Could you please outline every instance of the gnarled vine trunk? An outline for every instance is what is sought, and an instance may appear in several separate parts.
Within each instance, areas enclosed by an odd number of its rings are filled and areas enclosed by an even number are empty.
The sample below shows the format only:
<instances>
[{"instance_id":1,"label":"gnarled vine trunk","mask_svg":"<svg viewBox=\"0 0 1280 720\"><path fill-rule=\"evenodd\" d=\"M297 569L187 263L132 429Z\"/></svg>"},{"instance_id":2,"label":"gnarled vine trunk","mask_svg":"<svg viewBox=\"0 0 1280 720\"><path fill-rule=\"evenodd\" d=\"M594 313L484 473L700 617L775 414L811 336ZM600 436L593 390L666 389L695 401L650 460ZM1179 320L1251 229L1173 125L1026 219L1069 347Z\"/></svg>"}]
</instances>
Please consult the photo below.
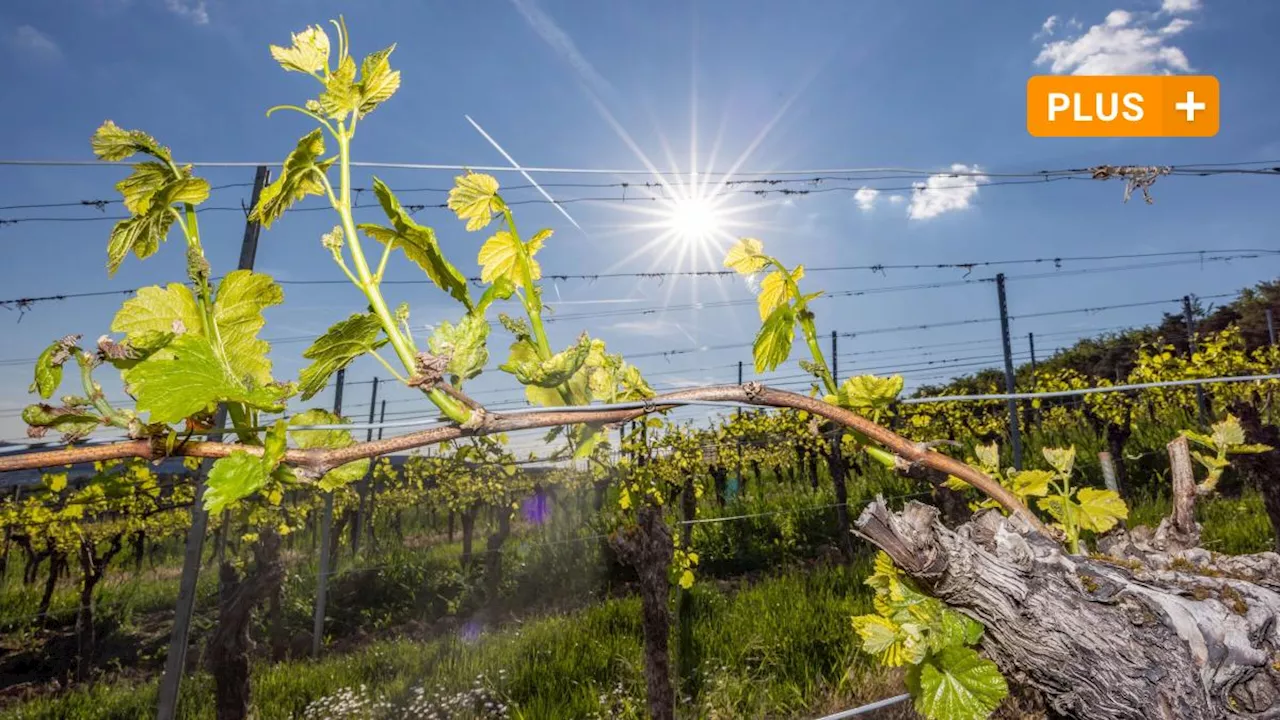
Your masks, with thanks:
<instances>
[{"instance_id":1,"label":"gnarled vine trunk","mask_svg":"<svg viewBox=\"0 0 1280 720\"><path fill-rule=\"evenodd\" d=\"M828 466L832 481L836 503L837 533L839 547L845 559L851 559L853 555L851 532L848 504L847 479L848 465L841 448L841 435L838 431L831 441L831 446L828 456Z\"/></svg>"},{"instance_id":2,"label":"gnarled vine trunk","mask_svg":"<svg viewBox=\"0 0 1280 720\"><path fill-rule=\"evenodd\" d=\"M79 554L82 576L81 589L76 621L77 657L75 677L77 682L84 682L88 680L92 667L92 662L96 649L96 632L93 608L93 592L105 574L106 567L122 547L122 534L117 534L111 538L108 549L99 554L96 541L86 538L81 540Z\"/></svg>"},{"instance_id":3,"label":"gnarled vine trunk","mask_svg":"<svg viewBox=\"0 0 1280 720\"><path fill-rule=\"evenodd\" d=\"M987 510L954 532L940 523L937 509L912 501L898 514L878 500L864 511L856 523L857 531L886 552L922 589L987 626L981 647L1012 681L1039 689L1057 713L1087 720L1194 720L1280 717L1280 555L1218 556L1197 548L1160 550L1160 534L1116 532L1099 545L1113 559L1066 555L1058 544L1033 531L1021 520Z\"/></svg>"},{"instance_id":4,"label":"gnarled vine trunk","mask_svg":"<svg viewBox=\"0 0 1280 720\"><path fill-rule=\"evenodd\" d=\"M620 558L637 570L642 607L642 628L648 708L652 720L674 720L674 699L669 648L670 618L668 569L673 557L673 539L658 507L646 506L639 509L637 526L622 530L611 539Z\"/></svg>"},{"instance_id":5,"label":"gnarled vine trunk","mask_svg":"<svg viewBox=\"0 0 1280 720\"><path fill-rule=\"evenodd\" d=\"M280 538L274 531L262 531L254 547L254 566L242 575L230 561L223 561L219 568L219 598L218 621L209 642L209 662L215 685L215 708L217 720L244 720L250 716L251 696L249 654L252 647L249 631L253 608L264 598L268 597L282 583L284 570L280 555Z\"/></svg>"}]
</instances>

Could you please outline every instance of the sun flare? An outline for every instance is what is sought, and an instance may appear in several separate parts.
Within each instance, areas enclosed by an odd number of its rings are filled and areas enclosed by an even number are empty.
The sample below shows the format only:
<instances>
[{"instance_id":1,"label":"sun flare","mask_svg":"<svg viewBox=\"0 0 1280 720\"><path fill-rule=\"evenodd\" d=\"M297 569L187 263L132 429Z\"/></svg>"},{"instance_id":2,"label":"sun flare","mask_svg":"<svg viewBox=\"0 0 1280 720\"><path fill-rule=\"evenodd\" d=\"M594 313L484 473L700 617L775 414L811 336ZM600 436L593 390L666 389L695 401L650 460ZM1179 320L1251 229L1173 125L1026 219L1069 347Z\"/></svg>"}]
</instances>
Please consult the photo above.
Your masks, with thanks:
<instances>
[{"instance_id":1,"label":"sun flare","mask_svg":"<svg viewBox=\"0 0 1280 720\"><path fill-rule=\"evenodd\" d=\"M725 233L725 219L722 212L710 198L695 196L678 199L671 203L666 222L667 230L673 234L677 239L687 243L703 243Z\"/></svg>"}]
</instances>

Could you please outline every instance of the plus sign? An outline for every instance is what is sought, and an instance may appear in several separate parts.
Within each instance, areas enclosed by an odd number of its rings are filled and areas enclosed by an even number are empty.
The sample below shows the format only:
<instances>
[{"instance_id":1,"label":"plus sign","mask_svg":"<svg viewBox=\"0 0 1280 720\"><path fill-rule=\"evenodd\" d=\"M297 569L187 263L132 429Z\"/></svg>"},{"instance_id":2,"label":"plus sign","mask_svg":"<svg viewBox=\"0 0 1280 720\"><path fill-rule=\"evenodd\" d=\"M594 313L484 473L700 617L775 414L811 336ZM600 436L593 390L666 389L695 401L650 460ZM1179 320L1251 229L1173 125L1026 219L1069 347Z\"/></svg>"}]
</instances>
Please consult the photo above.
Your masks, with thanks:
<instances>
[{"instance_id":1,"label":"plus sign","mask_svg":"<svg viewBox=\"0 0 1280 720\"><path fill-rule=\"evenodd\" d=\"M1194 116L1197 111L1206 110L1206 105L1202 102L1196 102L1194 92L1188 90L1185 102L1175 103L1175 109L1186 112L1187 122L1194 122Z\"/></svg>"}]
</instances>

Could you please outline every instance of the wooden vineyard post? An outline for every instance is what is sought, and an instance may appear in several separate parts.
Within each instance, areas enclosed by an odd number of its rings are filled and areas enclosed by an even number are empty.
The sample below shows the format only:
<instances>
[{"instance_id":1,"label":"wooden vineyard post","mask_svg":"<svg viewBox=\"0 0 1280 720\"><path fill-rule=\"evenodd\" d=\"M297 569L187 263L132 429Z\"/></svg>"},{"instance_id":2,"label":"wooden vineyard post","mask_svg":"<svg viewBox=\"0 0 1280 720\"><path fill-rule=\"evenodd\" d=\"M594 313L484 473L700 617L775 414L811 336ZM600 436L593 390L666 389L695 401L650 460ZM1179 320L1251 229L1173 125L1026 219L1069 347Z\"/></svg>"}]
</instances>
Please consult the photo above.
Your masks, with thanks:
<instances>
[{"instance_id":1,"label":"wooden vineyard post","mask_svg":"<svg viewBox=\"0 0 1280 720\"><path fill-rule=\"evenodd\" d=\"M1172 551L1198 546L1199 541L1199 528L1196 522L1194 513L1197 490L1188 440L1185 436L1180 435L1167 445L1170 460L1173 506L1169 517L1163 521L1157 531L1155 540L1166 549Z\"/></svg>"},{"instance_id":2,"label":"wooden vineyard post","mask_svg":"<svg viewBox=\"0 0 1280 720\"><path fill-rule=\"evenodd\" d=\"M157 720L172 720L176 714L181 679L185 668L190 626L195 606L198 577L208 523L208 515L203 506L207 472L213 461L205 460L198 473L191 514L191 525L188 532L172 631L165 667L158 691ZM238 269L253 270L261 225L255 221L247 221L243 237ZM250 207L256 207L264 188L270 181L270 170L265 166L257 166L255 174ZM214 427L224 427L226 418L225 407L220 407L215 417ZM221 440L221 435L211 435L209 439L214 441Z\"/></svg>"}]
</instances>

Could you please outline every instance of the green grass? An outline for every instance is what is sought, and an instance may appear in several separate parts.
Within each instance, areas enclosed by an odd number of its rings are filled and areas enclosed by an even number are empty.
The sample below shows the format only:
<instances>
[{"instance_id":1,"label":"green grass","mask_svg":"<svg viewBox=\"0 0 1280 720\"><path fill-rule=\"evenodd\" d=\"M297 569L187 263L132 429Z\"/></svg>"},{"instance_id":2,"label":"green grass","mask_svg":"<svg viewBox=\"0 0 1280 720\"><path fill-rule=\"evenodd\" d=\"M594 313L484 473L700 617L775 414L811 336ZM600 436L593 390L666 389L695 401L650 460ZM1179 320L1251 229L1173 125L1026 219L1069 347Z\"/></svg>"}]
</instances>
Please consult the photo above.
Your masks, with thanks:
<instances>
[{"instance_id":1,"label":"green grass","mask_svg":"<svg viewBox=\"0 0 1280 720\"><path fill-rule=\"evenodd\" d=\"M1196 505L1197 520L1202 526L1202 545L1205 549L1230 555L1249 554L1275 550L1275 537L1260 494L1249 489L1236 499L1219 497L1198 501ZM1142 497L1131 504L1128 526L1146 525L1154 530L1162 519L1171 513L1172 503L1167 495L1162 494L1152 497Z\"/></svg>"},{"instance_id":2,"label":"green grass","mask_svg":"<svg viewBox=\"0 0 1280 720\"><path fill-rule=\"evenodd\" d=\"M443 688L446 694L464 693L479 681L515 709L514 718L587 718L601 711L601 695L638 708L644 693L637 600L615 598L572 613L543 618L472 637L466 632L427 642L400 640L378 642L353 653L321 660L254 666L254 696L260 720L283 720L299 714L311 703L345 688L365 687L368 692L403 704L411 699L414 687ZM868 571L865 563L787 574L729 592L708 581L695 586L694 637L698 661L696 675L701 691L692 703L681 703L687 715L698 717L800 717L820 706L874 699L898 691L892 676L871 669L857 650L848 617L866 611L870 600L862 581ZM155 684L89 686L53 699L38 699L0 715L5 720L106 720L145 717L154 711ZM179 716L185 720L207 720L213 717L210 680L199 674L186 680Z\"/></svg>"}]
</instances>

